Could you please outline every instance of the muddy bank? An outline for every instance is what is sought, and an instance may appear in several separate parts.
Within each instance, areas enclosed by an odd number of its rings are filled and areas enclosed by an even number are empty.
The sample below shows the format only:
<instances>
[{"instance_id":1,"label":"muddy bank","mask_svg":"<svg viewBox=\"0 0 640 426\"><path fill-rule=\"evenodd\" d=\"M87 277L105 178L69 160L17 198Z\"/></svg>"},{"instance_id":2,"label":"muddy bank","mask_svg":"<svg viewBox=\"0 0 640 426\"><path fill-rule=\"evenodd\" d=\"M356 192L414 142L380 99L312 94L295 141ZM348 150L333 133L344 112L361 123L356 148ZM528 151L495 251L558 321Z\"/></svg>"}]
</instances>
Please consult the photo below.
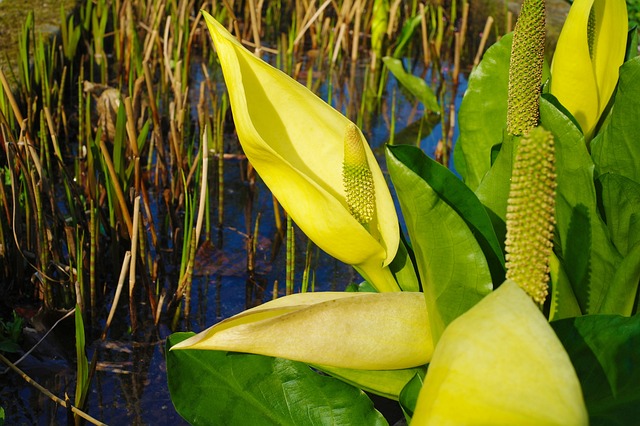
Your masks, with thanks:
<instances>
[{"instance_id":1,"label":"muddy bank","mask_svg":"<svg viewBox=\"0 0 640 426\"><path fill-rule=\"evenodd\" d=\"M59 31L61 12L62 5L67 15L74 9L78 0L0 0L0 65L4 69L9 65L15 68L17 63L19 34L21 33L23 26L29 12L33 10L35 19L36 31L46 35L53 34Z\"/></svg>"}]
</instances>

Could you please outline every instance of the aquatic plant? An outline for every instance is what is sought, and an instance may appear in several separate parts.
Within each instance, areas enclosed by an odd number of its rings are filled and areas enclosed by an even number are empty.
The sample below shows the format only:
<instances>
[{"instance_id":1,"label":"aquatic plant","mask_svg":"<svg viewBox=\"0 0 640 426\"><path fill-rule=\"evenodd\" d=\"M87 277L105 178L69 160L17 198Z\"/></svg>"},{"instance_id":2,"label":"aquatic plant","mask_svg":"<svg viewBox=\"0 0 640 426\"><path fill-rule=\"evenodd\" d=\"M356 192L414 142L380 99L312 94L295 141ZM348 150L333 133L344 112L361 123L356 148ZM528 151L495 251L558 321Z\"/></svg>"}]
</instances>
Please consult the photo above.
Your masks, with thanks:
<instances>
[{"instance_id":1,"label":"aquatic plant","mask_svg":"<svg viewBox=\"0 0 640 426\"><path fill-rule=\"evenodd\" d=\"M612 367L621 357L629 362L640 355L628 339L639 334L637 316L640 261L634 255L639 236L634 227L622 225L633 237L624 256L615 248L607 230L629 222L630 203L615 204L622 187L637 189L637 165L616 164L608 148L636 151L618 132L621 120L628 120L630 100L622 89L640 90L628 80L638 65L636 58L623 65L611 117L593 141L591 157L583 135L558 101L539 91L546 75L541 57L539 35L545 19L533 19L533 24L517 26L514 38L506 37L489 50L470 82L470 88L482 95L464 99L479 117L499 114L482 122L497 126L490 138L461 123L482 150L483 159L467 155L467 142L456 153L464 180L472 170L478 183L471 188L414 146L387 146L387 163L407 226L415 263L404 264L420 277L425 301L423 307L429 332L415 323L420 317L408 313L373 319L357 308L358 296L341 296L338 311L335 295L286 297L228 320L196 336L174 335L168 342L169 383L176 408L188 419L212 415L206 393L216 391L216 404L250 410L243 413L233 411L234 422L247 421L254 416L279 422L315 421L317 409L352 424L371 408L358 402L349 415L342 402L351 389L333 381L335 399L327 400L314 376L286 376L282 368L300 369L297 362L218 351L249 352L290 358L315 365L348 384L399 400L406 414L417 424L489 424L587 424L590 417L629 422L637 400L637 386L629 383ZM414 363L409 370L391 362L378 365L367 363L378 337L382 351L374 356L384 361L397 355L383 348L387 338L380 323L406 322L413 343L430 334L435 350L425 373ZM224 44L233 40L224 28L206 16L222 62L255 63L252 54L236 45L232 57ZM231 378L224 372L250 367L261 386L276 383L280 389L270 401L257 397L250 380ZM322 349L312 345L319 330L305 336L307 324L325 324L321 346L344 342L346 351L335 350L319 361L315 354ZM256 92L257 79L242 79L226 70L229 90L249 99L238 85L247 84ZM634 315L624 339L605 325L619 320L617 315ZM287 108L313 100L312 95L292 86ZM214 382L186 391L196 371L209 374ZM288 404L294 394L280 387L283 381L308 389L294 404ZM596 177L611 186L597 186L592 173L598 167L625 178ZM356 339L351 324L364 322L379 331L377 338L358 328ZM255 149L257 138L238 131L245 150ZM544 16L544 5L527 0L522 8ZM597 380L621 384L602 394ZM235 121L247 119L247 106L237 101L241 108ZM380 300L392 307L391 294L380 293ZM522 76L513 70L524 65L533 67ZM286 155L270 166L287 167ZM352 339L363 350L356 352L346 343ZM272 181L266 183L287 188L287 181ZM514 96L530 100L507 105ZM533 44L518 44L529 37L536 38ZM596 381L589 371L604 371ZM577 338L571 327L590 337ZM512 127L514 115L525 119ZM598 355L585 358L585 350L591 350ZM300 300L308 299L311 306L300 306ZM532 74L536 81L521 85ZM369 421L376 424L381 420L374 415ZM286 403L288 414L277 408ZM268 111L263 118L276 116Z\"/></svg>"}]
</instances>

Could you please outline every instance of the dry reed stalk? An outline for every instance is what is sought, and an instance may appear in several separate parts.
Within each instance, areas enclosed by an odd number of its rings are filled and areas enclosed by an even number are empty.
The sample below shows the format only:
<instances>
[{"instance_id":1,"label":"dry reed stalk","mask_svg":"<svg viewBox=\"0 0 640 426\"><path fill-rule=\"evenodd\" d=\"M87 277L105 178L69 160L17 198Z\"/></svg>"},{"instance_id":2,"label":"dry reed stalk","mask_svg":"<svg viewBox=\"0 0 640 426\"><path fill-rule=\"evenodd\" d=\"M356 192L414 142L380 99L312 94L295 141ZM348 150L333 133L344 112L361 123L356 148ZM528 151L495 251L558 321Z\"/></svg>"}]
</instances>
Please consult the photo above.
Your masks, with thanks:
<instances>
[{"instance_id":1,"label":"dry reed stalk","mask_svg":"<svg viewBox=\"0 0 640 426\"><path fill-rule=\"evenodd\" d=\"M156 325L157 326L161 317L162 306L163 307L164 306L164 302L166 297L166 293L163 289L160 295L157 306L154 312L154 325Z\"/></svg>"},{"instance_id":2,"label":"dry reed stalk","mask_svg":"<svg viewBox=\"0 0 640 426\"><path fill-rule=\"evenodd\" d=\"M200 237L203 224L207 194L208 166L208 152L207 129L206 124L203 131L201 150L202 154L202 161L201 184L199 202L198 211L195 230L196 234L196 244L200 241Z\"/></svg>"},{"instance_id":3,"label":"dry reed stalk","mask_svg":"<svg viewBox=\"0 0 640 426\"><path fill-rule=\"evenodd\" d=\"M11 106L15 117L21 126L21 136L20 140L26 140L27 150L33 161L39 176L43 183L47 181L42 172L42 166L38 155L35 149L34 144L26 127L27 123L22 114L14 97L10 87L6 79L4 72L0 68L0 81Z\"/></svg>"},{"instance_id":4,"label":"dry reed stalk","mask_svg":"<svg viewBox=\"0 0 640 426\"><path fill-rule=\"evenodd\" d=\"M52 393L46 388L41 385L26 374L0 353L0 360L11 369L17 373L23 380L41 392L54 402L71 411L94 425L106 426L106 424L92 417L88 414L73 405L69 402L59 398Z\"/></svg>"},{"instance_id":5,"label":"dry reed stalk","mask_svg":"<svg viewBox=\"0 0 640 426\"><path fill-rule=\"evenodd\" d=\"M469 10L470 6L468 1L463 2L462 15L460 29L460 43L461 47L463 47L465 43L466 39L466 35L468 27L468 20Z\"/></svg>"},{"instance_id":6,"label":"dry reed stalk","mask_svg":"<svg viewBox=\"0 0 640 426\"><path fill-rule=\"evenodd\" d=\"M423 59L424 67L427 68L429 67L431 60L431 55L428 37L428 33L427 26L425 9L423 3L420 3L419 5L421 20L421 35L423 51L424 55Z\"/></svg>"},{"instance_id":7,"label":"dry reed stalk","mask_svg":"<svg viewBox=\"0 0 640 426\"><path fill-rule=\"evenodd\" d=\"M189 38L187 44L187 49L185 53L185 59L186 69L190 69L191 51L195 37L198 33L197 29L199 28L200 22L202 18L202 14L198 13L195 18L193 23L190 29Z\"/></svg>"},{"instance_id":8,"label":"dry reed stalk","mask_svg":"<svg viewBox=\"0 0 640 426\"><path fill-rule=\"evenodd\" d=\"M153 220L153 215L151 210L148 192L146 189L146 186L143 180L141 180L140 185L140 192L143 198L143 203L145 210L145 212L149 227L149 230L151 234L152 242L153 246L157 248L158 246L158 237L155 228Z\"/></svg>"},{"instance_id":9,"label":"dry reed stalk","mask_svg":"<svg viewBox=\"0 0 640 426\"><path fill-rule=\"evenodd\" d=\"M360 31L363 10L363 6L361 0L357 0L354 6L355 20L353 34L353 38L351 54L351 61L356 62L358 58Z\"/></svg>"},{"instance_id":10,"label":"dry reed stalk","mask_svg":"<svg viewBox=\"0 0 640 426\"><path fill-rule=\"evenodd\" d=\"M99 421L66 401L61 399L42 386L12 363L0 353L0 360L11 369L19 375L28 383L55 402L65 408L70 410L74 413L95 425L106 426L106 424Z\"/></svg>"},{"instance_id":11,"label":"dry reed stalk","mask_svg":"<svg viewBox=\"0 0 640 426\"><path fill-rule=\"evenodd\" d=\"M101 336L101 340L105 340L110 326L116 311L118 302L121 294L131 261L131 252L126 250L124 257L114 297L110 311L108 316Z\"/></svg>"},{"instance_id":12,"label":"dry reed stalk","mask_svg":"<svg viewBox=\"0 0 640 426\"><path fill-rule=\"evenodd\" d=\"M250 16L251 26L253 38L255 45L254 53L257 57L261 57L261 51L260 28L260 23L257 15L256 6L254 3L255 0L248 0L250 12Z\"/></svg>"},{"instance_id":13,"label":"dry reed stalk","mask_svg":"<svg viewBox=\"0 0 640 426\"><path fill-rule=\"evenodd\" d=\"M130 238L133 234L133 229L132 220L126 204L125 197L116 172L108 149L104 140L100 140L100 149L111 179L118 201L122 215L126 225Z\"/></svg>"},{"instance_id":14,"label":"dry reed stalk","mask_svg":"<svg viewBox=\"0 0 640 426\"><path fill-rule=\"evenodd\" d=\"M167 8L164 1L158 1L156 10L152 12L153 19L151 22L151 26L149 27L148 34L151 38L145 39L145 47L151 48L150 52L151 54L153 45L158 46L158 52L161 52L162 43L160 41L160 27L162 23L165 18ZM148 41L149 45L146 45Z\"/></svg>"},{"instance_id":15,"label":"dry reed stalk","mask_svg":"<svg viewBox=\"0 0 640 426\"><path fill-rule=\"evenodd\" d=\"M304 25L299 31L293 43L296 46L304 36L306 32L313 24L322 14L327 7L331 4L332 0L326 0L310 18L306 21ZM306 15L305 18L306 20Z\"/></svg>"},{"instance_id":16,"label":"dry reed stalk","mask_svg":"<svg viewBox=\"0 0 640 426\"><path fill-rule=\"evenodd\" d=\"M24 120L23 116L19 108L12 91L6 79L6 77L0 66L0 81L3 87L5 95L7 98L12 108L15 118L21 124Z\"/></svg>"},{"instance_id":17,"label":"dry reed stalk","mask_svg":"<svg viewBox=\"0 0 640 426\"><path fill-rule=\"evenodd\" d=\"M223 4L229 15L229 18L231 22L237 22L238 20L233 10L233 6L227 1L229 0L222 0ZM215 16L214 12L213 14L212 12L212 16Z\"/></svg>"},{"instance_id":18,"label":"dry reed stalk","mask_svg":"<svg viewBox=\"0 0 640 426\"><path fill-rule=\"evenodd\" d=\"M335 64L336 61L338 56L343 38L347 28L347 24L346 23L342 23L334 46L334 49L332 57L332 64Z\"/></svg>"},{"instance_id":19,"label":"dry reed stalk","mask_svg":"<svg viewBox=\"0 0 640 426\"><path fill-rule=\"evenodd\" d=\"M132 97L126 97L124 101L126 116L126 129L134 163L134 186L136 195L140 192L140 157L138 147L135 120L131 98Z\"/></svg>"},{"instance_id":20,"label":"dry reed stalk","mask_svg":"<svg viewBox=\"0 0 640 426\"><path fill-rule=\"evenodd\" d=\"M453 85L457 87L459 79L460 65L461 43L461 35L459 31L454 34L454 65L453 69L452 76ZM455 103L453 99L451 103L455 109Z\"/></svg>"},{"instance_id":21,"label":"dry reed stalk","mask_svg":"<svg viewBox=\"0 0 640 426\"><path fill-rule=\"evenodd\" d=\"M136 283L136 270L138 246L139 224L140 200L140 196L137 196L134 201L133 226L133 232L131 238L131 260L129 268L129 307L132 331L137 328L137 317L135 307L135 302L134 291Z\"/></svg>"},{"instance_id":22,"label":"dry reed stalk","mask_svg":"<svg viewBox=\"0 0 640 426\"><path fill-rule=\"evenodd\" d=\"M391 5L389 11L389 19L387 29L387 35L390 39L393 34L395 29L398 10L402 1L403 0L395 0Z\"/></svg>"},{"instance_id":23,"label":"dry reed stalk","mask_svg":"<svg viewBox=\"0 0 640 426\"><path fill-rule=\"evenodd\" d=\"M153 131L159 155L158 167L165 153L161 130L160 116L158 111L153 84L148 61L142 61L143 69L147 90L147 94L149 98L149 106L151 110L154 127Z\"/></svg>"},{"instance_id":24,"label":"dry reed stalk","mask_svg":"<svg viewBox=\"0 0 640 426\"><path fill-rule=\"evenodd\" d=\"M60 149L56 131L53 124L53 120L49 108L45 106L44 108L45 117L54 149L54 153L60 162L60 164L63 164L63 160L62 155Z\"/></svg>"},{"instance_id":25,"label":"dry reed stalk","mask_svg":"<svg viewBox=\"0 0 640 426\"><path fill-rule=\"evenodd\" d=\"M162 58L164 62L164 71L162 74L164 78L164 82L174 86L175 83L173 74L171 72L172 67L171 62L172 57L170 53L170 47L172 44L172 39L170 40L172 18L170 14L167 18L165 22L164 33L162 40Z\"/></svg>"},{"instance_id":26,"label":"dry reed stalk","mask_svg":"<svg viewBox=\"0 0 640 426\"><path fill-rule=\"evenodd\" d=\"M485 25L478 50L474 59L473 66L474 68L478 65L483 54L485 45L489 35L490 30L494 20L492 16L489 16L486 21Z\"/></svg>"}]
</instances>

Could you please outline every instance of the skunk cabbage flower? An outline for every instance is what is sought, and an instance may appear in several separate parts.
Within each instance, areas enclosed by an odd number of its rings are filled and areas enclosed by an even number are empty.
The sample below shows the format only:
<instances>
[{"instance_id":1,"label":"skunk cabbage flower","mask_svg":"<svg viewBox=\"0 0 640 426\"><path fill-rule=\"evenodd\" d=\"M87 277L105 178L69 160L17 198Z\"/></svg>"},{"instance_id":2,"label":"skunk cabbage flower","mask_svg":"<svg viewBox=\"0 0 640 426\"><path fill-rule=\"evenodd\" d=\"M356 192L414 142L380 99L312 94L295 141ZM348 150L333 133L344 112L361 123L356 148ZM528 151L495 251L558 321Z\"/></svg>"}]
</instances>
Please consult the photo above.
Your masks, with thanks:
<instances>
[{"instance_id":1,"label":"skunk cabbage flower","mask_svg":"<svg viewBox=\"0 0 640 426\"><path fill-rule=\"evenodd\" d=\"M246 156L283 207L306 235L331 256L353 266L380 291L397 291L399 288L387 266L394 258L399 242L398 220L390 193L383 175L370 148L359 129L345 117L303 86L282 72L272 67L249 52L221 25L207 13L202 11L216 48L229 92L231 106L238 135Z\"/></svg>"},{"instance_id":2,"label":"skunk cabbage flower","mask_svg":"<svg viewBox=\"0 0 640 426\"><path fill-rule=\"evenodd\" d=\"M433 352L433 346L423 293L417 292L372 293L320 292L295 294L274 300L236 315L172 347L172 349L199 349L244 352L284 358L313 364L344 368L371 370L389 370L415 367L428 363Z\"/></svg>"},{"instance_id":3,"label":"skunk cabbage flower","mask_svg":"<svg viewBox=\"0 0 640 426\"><path fill-rule=\"evenodd\" d=\"M624 0L574 0L559 37L551 68L551 82L550 91L575 117L587 139L591 138L599 119L611 96L618 80L618 71L624 60L628 27L626 4Z\"/></svg>"},{"instance_id":4,"label":"skunk cabbage flower","mask_svg":"<svg viewBox=\"0 0 640 426\"><path fill-rule=\"evenodd\" d=\"M588 418L579 381L567 353L543 315L527 294L513 281L507 280L504 284L450 324L445 330L436 348L417 402L412 424L457 425L587 425Z\"/></svg>"}]
</instances>

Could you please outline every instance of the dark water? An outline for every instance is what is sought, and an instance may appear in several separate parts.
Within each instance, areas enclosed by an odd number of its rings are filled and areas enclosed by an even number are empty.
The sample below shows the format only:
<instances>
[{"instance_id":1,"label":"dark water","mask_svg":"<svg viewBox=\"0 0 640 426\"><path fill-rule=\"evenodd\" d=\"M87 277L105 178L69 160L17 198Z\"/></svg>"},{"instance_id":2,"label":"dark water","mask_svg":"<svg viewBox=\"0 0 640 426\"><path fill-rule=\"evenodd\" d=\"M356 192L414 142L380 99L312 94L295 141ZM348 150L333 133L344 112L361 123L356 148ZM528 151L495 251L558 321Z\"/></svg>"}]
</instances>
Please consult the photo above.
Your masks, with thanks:
<instances>
[{"instance_id":1,"label":"dark water","mask_svg":"<svg viewBox=\"0 0 640 426\"><path fill-rule=\"evenodd\" d=\"M258 180L253 198L248 184L240 179L246 164L242 159L225 161L225 202L224 225L220 232L213 230L210 244L205 244L198 254L192 293L192 313L187 323L182 322L176 331L189 329L197 332L272 296L275 281L279 282L279 295L284 295L285 250L279 250L274 260L270 261L274 247L275 224L271 194ZM129 331L127 302L122 299L107 340L88 344L89 359L97 352L98 368L89 393L87 413L110 425L177 425L185 423L173 409L166 383L166 367L164 361L164 340L171 332L168 319L163 317L159 326L145 325L132 337ZM7 425L54 425L67 423L67 412L12 372L0 374L0 406L5 409ZM59 397L75 393L75 370L73 346L54 338L49 341L20 367L35 380ZM384 107L366 116L363 128L382 165L383 161L382 145L389 139L390 104L395 91L396 132L424 114L421 106L406 98L391 77L383 96ZM314 248L315 290L343 290L349 283L361 280L352 269ZM350 104L359 107L364 77L362 68L351 77L356 80L334 89L334 107L350 115ZM246 271L246 235L253 227L259 214L260 220L255 276L250 281ZM307 245L307 239L299 230L296 234L296 291L299 291ZM427 153L432 154L440 137L439 124L431 134L423 138L420 145ZM455 102L458 107L467 82L462 77ZM253 199L253 208L247 211L247 201ZM415 74L425 74L418 67ZM216 216L211 218L213 224L218 220ZM160 205L160 195L154 197Z\"/></svg>"}]
</instances>

